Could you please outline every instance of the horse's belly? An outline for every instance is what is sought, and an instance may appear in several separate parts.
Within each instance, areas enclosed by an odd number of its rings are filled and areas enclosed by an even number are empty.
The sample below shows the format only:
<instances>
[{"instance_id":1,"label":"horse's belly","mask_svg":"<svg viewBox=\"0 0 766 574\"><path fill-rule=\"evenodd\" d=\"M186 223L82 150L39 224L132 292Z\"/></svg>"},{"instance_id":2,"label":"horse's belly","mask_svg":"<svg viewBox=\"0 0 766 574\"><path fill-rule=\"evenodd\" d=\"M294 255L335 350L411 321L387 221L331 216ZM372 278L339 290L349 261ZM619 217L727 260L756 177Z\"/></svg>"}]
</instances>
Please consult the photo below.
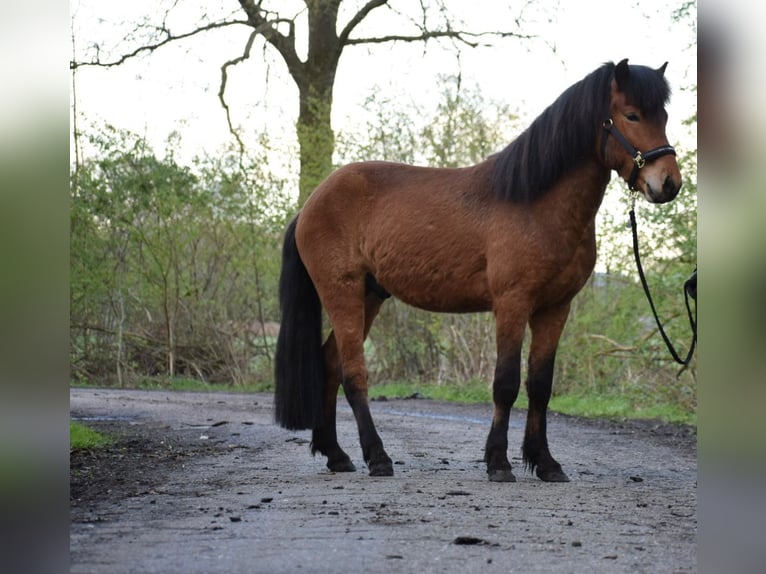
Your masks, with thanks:
<instances>
[{"instance_id":1,"label":"horse's belly","mask_svg":"<svg viewBox=\"0 0 766 574\"><path fill-rule=\"evenodd\" d=\"M485 274L481 272L468 272L459 269L443 270L426 273L415 268L404 272L384 272L375 278L385 289L398 299L412 306L431 311L459 313L489 311L493 307Z\"/></svg>"},{"instance_id":2,"label":"horse's belly","mask_svg":"<svg viewBox=\"0 0 766 574\"><path fill-rule=\"evenodd\" d=\"M468 313L489 311L492 309L491 302L479 297L454 296L456 294L447 294L447 296L438 293L425 296L419 293L408 294L400 294L394 293L394 296L406 303L415 307L429 311L448 313Z\"/></svg>"}]
</instances>

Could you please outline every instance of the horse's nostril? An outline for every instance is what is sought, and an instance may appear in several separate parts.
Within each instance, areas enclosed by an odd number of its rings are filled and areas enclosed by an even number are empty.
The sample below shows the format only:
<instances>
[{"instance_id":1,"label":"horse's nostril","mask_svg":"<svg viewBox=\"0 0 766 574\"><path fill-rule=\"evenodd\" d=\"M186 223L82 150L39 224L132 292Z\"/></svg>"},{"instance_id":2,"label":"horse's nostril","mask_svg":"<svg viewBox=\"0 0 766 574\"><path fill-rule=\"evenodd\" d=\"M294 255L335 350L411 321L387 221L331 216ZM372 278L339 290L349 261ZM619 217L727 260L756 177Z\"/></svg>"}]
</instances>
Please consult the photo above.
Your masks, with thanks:
<instances>
[{"instance_id":1,"label":"horse's nostril","mask_svg":"<svg viewBox=\"0 0 766 574\"><path fill-rule=\"evenodd\" d=\"M671 198L675 197L677 193L680 186L677 186L675 182L672 177L668 175L665 180L663 184L663 194Z\"/></svg>"}]
</instances>

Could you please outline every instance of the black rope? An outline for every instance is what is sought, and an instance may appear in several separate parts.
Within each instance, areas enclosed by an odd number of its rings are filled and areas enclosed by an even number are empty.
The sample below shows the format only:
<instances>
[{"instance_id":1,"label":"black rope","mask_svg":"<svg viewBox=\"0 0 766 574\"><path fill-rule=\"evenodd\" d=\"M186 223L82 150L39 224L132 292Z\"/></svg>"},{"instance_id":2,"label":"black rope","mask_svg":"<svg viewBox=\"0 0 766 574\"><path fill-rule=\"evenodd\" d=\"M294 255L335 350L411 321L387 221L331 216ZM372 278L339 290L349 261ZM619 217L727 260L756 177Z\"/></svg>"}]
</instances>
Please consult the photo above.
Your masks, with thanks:
<instances>
[{"instance_id":1,"label":"black rope","mask_svg":"<svg viewBox=\"0 0 766 574\"><path fill-rule=\"evenodd\" d=\"M684 366L677 375L679 375L688 367L694 352L697 340L696 301L696 268L693 275L694 285L694 293L689 293L692 291L690 280L684 285L684 290L685 302L688 316L693 335L692 341L686 358L682 360L669 339L664 330L655 308L640 260L635 212L631 207L629 212L633 243L633 247L636 264L641 282L652 311L660 333L670 353L675 361ZM694 317L692 314L689 298L691 294L695 300L695 306Z\"/></svg>"}]
</instances>

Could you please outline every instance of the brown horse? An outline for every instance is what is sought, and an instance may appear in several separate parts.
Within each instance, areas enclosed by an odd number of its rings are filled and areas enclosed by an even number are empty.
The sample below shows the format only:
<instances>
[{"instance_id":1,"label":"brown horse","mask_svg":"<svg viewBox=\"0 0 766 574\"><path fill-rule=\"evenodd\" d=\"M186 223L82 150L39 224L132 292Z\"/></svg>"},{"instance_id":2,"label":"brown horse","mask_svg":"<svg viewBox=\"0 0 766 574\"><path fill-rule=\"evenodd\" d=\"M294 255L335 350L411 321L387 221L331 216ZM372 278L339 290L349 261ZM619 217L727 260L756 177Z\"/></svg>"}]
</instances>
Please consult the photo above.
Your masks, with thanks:
<instances>
[{"instance_id":1,"label":"brown horse","mask_svg":"<svg viewBox=\"0 0 766 574\"><path fill-rule=\"evenodd\" d=\"M490 481L515 481L507 455L509 413L520 389L522 341L527 324L532 331L526 384L529 405L522 451L526 466L545 482L569 480L548 449L545 415L551 393L555 354L572 300L592 272L596 258L595 218L613 169L650 203L670 202L679 191L682 176L665 134L667 115L664 108L670 93L662 65L658 70L623 62L607 63L567 89L510 145L478 165L455 169L439 169L380 162L364 162L341 167L318 186L286 231L280 286L282 318L276 357L276 421L287 429L313 429L311 453L322 452L331 471L355 471L355 467L336 439L336 408L338 389L341 383L357 422L363 456L371 476L392 476L392 463L374 426L368 402L368 377L362 345L384 300L391 295L410 305L437 312L493 312L496 322L497 363L493 383L494 414L484 453ZM322 306L326 311L333 330L322 345Z\"/></svg>"}]
</instances>

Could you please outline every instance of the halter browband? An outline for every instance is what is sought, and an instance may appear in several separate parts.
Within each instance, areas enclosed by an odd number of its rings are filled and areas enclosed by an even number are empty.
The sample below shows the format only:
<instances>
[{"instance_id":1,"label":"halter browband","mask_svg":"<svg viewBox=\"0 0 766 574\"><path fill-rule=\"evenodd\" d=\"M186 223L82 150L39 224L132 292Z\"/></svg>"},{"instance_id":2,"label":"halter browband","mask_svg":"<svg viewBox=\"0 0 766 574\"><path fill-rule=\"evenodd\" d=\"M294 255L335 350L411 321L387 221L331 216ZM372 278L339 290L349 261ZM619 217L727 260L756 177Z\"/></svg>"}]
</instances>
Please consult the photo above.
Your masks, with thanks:
<instances>
[{"instance_id":1,"label":"halter browband","mask_svg":"<svg viewBox=\"0 0 766 574\"><path fill-rule=\"evenodd\" d=\"M631 191L636 191L635 184L639 171L647 162L669 154L676 155L674 148L669 145L660 146L644 153L634 148L623 135L615 126L613 120L610 118L603 123L604 134L602 140L602 157L605 159L607 139L610 134L621 144L632 157L634 163L632 171L627 182L628 186Z\"/></svg>"}]
</instances>

